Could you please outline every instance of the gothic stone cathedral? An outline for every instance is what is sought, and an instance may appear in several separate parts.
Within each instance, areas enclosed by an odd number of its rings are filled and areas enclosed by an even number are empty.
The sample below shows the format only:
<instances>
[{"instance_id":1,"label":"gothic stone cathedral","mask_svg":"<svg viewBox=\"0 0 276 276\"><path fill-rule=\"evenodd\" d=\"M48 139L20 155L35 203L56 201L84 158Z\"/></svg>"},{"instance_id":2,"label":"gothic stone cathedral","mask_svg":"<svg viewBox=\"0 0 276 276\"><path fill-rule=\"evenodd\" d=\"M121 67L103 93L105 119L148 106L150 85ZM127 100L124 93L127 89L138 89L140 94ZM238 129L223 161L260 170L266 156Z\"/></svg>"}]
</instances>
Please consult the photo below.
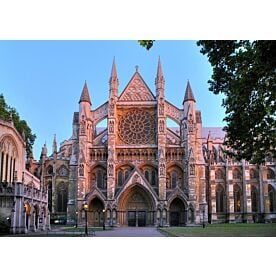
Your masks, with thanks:
<instances>
[{"instance_id":1,"label":"gothic stone cathedral","mask_svg":"<svg viewBox=\"0 0 276 276\"><path fill-rule=\"evenodd\" d=\"M71 138L63 142L58 151L55 137L52 156L47 156L46 144L42 149L39 172L43 183L48 187L49 208L52 220L63 219L69 224L84 223L83 203L88 203L88 225L100 226L104 223L111 226L149 226L182 226L207 222L246 222L272 220L276 218L275 184L275 163L268 159L262 166L257 167L245 161L239 162L225 157L222 144L225 134L220 128L202 128L201 112L196 109L196 103L189 81L181 108L177 107L165 100L164 79L159 59L155 84L156 90L154 95L137 70L121 94L117 89L119 85L115 63L113 62L110 80L109 100L98 108L93 109L86 82L79 101L79 112L75 112L73 118L73 133ZM180 127L172 128L167 126L167 118L173 120ZM107 118L107 128L96 127L99 123ZM32 160L29 160L29 167L32 168Z\"/></svg>"}]
</instances>

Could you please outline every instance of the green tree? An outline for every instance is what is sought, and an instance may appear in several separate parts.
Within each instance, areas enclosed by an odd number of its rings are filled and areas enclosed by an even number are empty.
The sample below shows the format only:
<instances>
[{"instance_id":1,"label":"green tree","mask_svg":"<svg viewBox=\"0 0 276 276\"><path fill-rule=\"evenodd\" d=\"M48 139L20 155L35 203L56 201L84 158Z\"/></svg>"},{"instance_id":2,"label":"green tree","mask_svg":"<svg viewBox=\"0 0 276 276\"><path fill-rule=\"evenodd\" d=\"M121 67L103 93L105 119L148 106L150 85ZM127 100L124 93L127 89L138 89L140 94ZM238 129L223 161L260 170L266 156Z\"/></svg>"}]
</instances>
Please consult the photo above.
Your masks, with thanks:
<instances>
[{"instance_id":1,"label":"green tree","mask_svg":"<svg viewBox=\"0 0 276 276\"><path fill-rule=\"evenodd\" d=\"M24 134L25 135L26 147L27 157L29 156L32 151L32 148L37 135L33 134L30 128L25 120L21 120L19 115L15 108L11 107L7 105L4 97L3 94L0 94L0 119L7 121L10 117L12 114L12 119L15 127L20 134Z\"/></svg>"},{"instance_id":2,"label":"green tree","mask_svg":"<svg viewBox=\"0 0 276 276\"><path fill-rule=\"evenodd\" d=\"M200 53L207 56L213 68L212 79L207 82L210 84L209 90L216 94L222 93L225 96L221 105L225 108L226 116L224 119L226 126L224 129L227 133L225 144L230 149L227 153L238 160L245 159L254 163L259 164L263 162L266 156L276 157L276 128L275 119L276 115L275 111L276 87L276 41L252 41L244 40L242 41L198 41L197 45L201 47Z\"/></svg>"},{"instance_id":3,"label":"green tree","mask_svg":"<svg viewBox=\"0 0 276 276\"><path fill-rule=\"evenodd\" d=\"M137 41L141 44L140 45L144 47L148 50L152 47L155 40L139 40Z\"/></svg>"}]
</instances>

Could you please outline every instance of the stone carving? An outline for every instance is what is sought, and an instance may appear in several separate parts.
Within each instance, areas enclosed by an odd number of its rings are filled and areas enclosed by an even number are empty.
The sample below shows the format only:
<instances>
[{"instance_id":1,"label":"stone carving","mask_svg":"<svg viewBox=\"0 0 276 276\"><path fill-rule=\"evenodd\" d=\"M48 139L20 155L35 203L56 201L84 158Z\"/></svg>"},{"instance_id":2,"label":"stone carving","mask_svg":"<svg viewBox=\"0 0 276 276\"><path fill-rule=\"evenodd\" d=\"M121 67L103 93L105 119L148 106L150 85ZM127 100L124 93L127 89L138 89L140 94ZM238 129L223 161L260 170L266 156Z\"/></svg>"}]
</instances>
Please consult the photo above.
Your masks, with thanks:
<instances>
[{"instance_id":1,"label":"stone carving","mask_svg":"<svg viewBox=\"0 0 276 276\"><path fill-rule=\"evenodd\" d=\"M159 131L160 133L164 133L164 122L165 121L161 120L159 122Z\"/></svg>"},{"instance_id":2,"label":"stone carving","mask_svg":"<svg viewBox=\"0 0 276 276\"><path fill-rule=\"evenodd\" d=\"M128 112L119 120L118 129L118 134L122 141L128 144L147 144L153 141L155 132L155 126L153 117L148 112L140 110L133 110Z\"/></svg>"},{"instance_id":3,"label":"stone carving","mask_svg":"<svg viewBox=\"0 0 276 276\"><path fill-rule=\"evenodd\" d=\"M109 123L109 133L114 133L114 122L112 119Z\"/></svg>"},{"instance_id":4,"label":"stone carving","mask_svg":"<svg viewBox=\"0 0 276 276\"><path fill-rule=\"evenodd\" d=\"M141 183L141 179L139 175L137 174L136 173L133 177L133 179L132 183Z\"/></svg>"},{"instance_id":5,"label":"stone carving","mask_svg":"<svg viewBox=\"0 0 276 276\"><path fill-rule=\"evenodd\" d=\"M161 99L159 105L159 115L163 116L164 114L164 101L165 100Z\"/></svg>"},{"instance_id":6,"label":"stone carving","mask_svg":"<svg viewBox=\"0 0 276 276\"><path fill-rule=\"evenodd\" d=\"M108 175L109 177L113 177L113 165L114 164L110 163L108 165Z\"/></svg>"},{"instance_id":7,"label":"stone carving","mask_svg":"<svg viewBox=\"0 0 276 276\"><path fill-rule=\"evenodd\" d=\"M107 117L108 113L108 103L106 103L104 104L94 111L93 112L93 121L94 125L98 125L96 124L101 121L105 118Z\"/></svg>"},{"instance_id":8,"label":"stone carving","mask_svg":"<svg viewBox=\"0 0 276 276\"><path fill-rule=\"evenodd\" d=\"M181 112L178 108L171 104L167 102L166 101L165 107L165 111L167 116L174 120L179 124L180 124Z\"/></svg>"},{"instance_id":9,"label":"stone carving","mask_svg":"<svg viewBox=\"0 0 276 276\"><path fill-rule=\"evenodd\" d=\"M161 163L159 168L160 170L160 176L165 176L165 164L163 163Z\"/></svg>"},{"instance_id":10,"label":"stone carving","mask_svg":"<svg viewBox=\"0 0 276 276\"><path fill-rule=\"evenodd\" d=\"M194 124L192 116L192 114L189 114L188 125L188 132L191 133L194 131Z\"/></svg>"},{"instance_id":11,"label":"stone carving","mask_svg":"<svg viewBox=\"0 0 276 276\"><path fill-rule=\"evenodd\" d=\"M82 164L80 164L79 169L79 176L83 177L84 175L84 165Z\"/></svg>"},{"instance_id":12,"label":"stone carving","mask_svg":"<svg viewBox=\"0 0 276 276\"><path fill-rule=\"evenodd\" d=\"M80 135L85 135L86 123L84 117L84 115L82 115L82 119L80 125Z\"/></svg>"},{"instance_id":13,"label":"stone carving","mask_svg":"<svg viewBox=\"0 0 276 276\"><path fill-rule=\"evenodd\" d=\"M195 165L194 164L190 164L190 175L195 175Z\"/></svg>"}]
</instances>

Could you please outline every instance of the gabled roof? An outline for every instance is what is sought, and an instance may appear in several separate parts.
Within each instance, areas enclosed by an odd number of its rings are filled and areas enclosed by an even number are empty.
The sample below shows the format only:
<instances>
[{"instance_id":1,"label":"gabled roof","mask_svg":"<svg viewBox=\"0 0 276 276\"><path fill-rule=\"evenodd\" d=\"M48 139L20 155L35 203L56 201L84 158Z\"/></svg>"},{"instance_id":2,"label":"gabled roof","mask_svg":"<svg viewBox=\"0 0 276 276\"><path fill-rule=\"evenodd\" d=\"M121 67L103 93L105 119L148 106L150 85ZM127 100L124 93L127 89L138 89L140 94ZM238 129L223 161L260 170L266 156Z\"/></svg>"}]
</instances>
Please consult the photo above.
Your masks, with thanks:
<instances>
[{"instance_id":1,"label":"gabled roof","mask_svg":"<svg viewBox=\"0 0 276 276\"><path fill-rule=\"evenodd\" d=\"M138 71L138 69L136 69L136 71L131 79L122 93L119 98L119 101L154 101L155 97L141 76Z\"/></svg>"}]
</instances>

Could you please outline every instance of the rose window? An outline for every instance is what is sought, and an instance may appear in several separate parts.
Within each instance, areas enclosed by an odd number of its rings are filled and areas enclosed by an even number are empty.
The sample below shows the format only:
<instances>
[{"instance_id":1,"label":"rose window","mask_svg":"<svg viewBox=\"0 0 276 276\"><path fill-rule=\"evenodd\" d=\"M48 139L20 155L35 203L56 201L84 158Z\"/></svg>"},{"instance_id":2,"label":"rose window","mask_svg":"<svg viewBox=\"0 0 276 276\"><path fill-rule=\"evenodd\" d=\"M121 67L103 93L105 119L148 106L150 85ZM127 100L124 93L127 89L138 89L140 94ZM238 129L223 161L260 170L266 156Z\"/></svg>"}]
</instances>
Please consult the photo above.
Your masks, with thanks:
<instances>
[{"instance_id":1,"label":"rose window","mask_svg":"<svg viewBox=\"0 0 276 276\"><path fill-rule=\"evenodd\" d=\"M121 139L127 144L146 144L151 142L154 137L155 132L154 125L154 120L152 116L147 112L140 110L132 110L124 115L119 121L118 128L118 134Z\"/></svg>"}]
</instances>

